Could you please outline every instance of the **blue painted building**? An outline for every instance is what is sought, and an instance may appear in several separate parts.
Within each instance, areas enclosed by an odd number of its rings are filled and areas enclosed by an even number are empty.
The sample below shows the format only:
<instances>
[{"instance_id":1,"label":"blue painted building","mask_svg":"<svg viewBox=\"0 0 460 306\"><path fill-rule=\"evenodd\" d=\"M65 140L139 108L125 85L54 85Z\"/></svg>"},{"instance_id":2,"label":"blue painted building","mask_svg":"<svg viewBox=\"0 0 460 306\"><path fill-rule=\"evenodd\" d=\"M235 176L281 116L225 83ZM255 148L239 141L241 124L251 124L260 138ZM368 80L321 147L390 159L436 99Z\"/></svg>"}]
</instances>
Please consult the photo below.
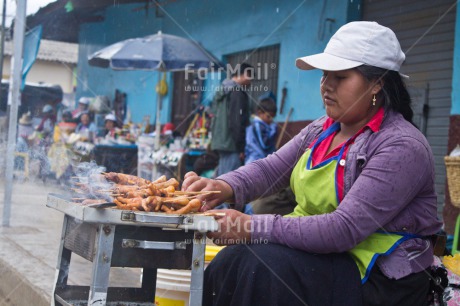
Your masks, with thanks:
<instances>
[{"instance_id":1,"label":"blue painted building","mask_svg":"<svg viewBox=\"0 0 460 306\"><path fill-rule=\"evenodd\" d=\"M114 88L127 93L127 99L133 122L140 122L145 114L155 117L156 94L154 90L158 77L157 72L133 71L116 71L88 66L87 59L89 55L105 46L126 39L154 34L159 31L192 39L200 43L215 56L225 62L226 55L273 45L279 45L278 82L286 85L289 91L284 108L294 107L290 121L300 121L311 120L318 117L324 113L318 87L320 72L301 72L295 67L294 62L296 58L310 53L321 52L331 35L343 24L359 15L359 8L350 1L271 1L203 1L199 4L192 1L179 1L166 4L159 10L163 17L156 17L156 9L151 7L148 12L138 4L121 5L108 7L103 13L104 22L82 24L79 33L79 55L77 96L106 95L113 100ZM170 90L165 99L161 118L162 124L171 120L172 95ZM284 121L287 112L277 117L277 121ZM204 89L212 90L211 82L206 82ZM203 99L205 104L212 94L204 94ZM167 81L172 90L172 79L170 74ZM278 86L277 96L281 97L281 87ZM261 69L271 69L262 65ZM217 78L213 75L214 85Z\"/></svg>"},{"instance_id":2,"label":"blue painted building","mask_svg":"<svg viewBox=\"0 0 460 306\"><path fill-rule=\"evenodd\" d=\"M164 33L190 38L200 43L224 63L232 63L256 57L258 62L268 64L270 77L270 89L274 90L280 107L283 88L288 89L284 102L284 111L275 120L283 124L291 107L293 111L287 126L286 139L293 135L312 120L324 114L319 92L320 71L299 71L294 64L295 58L308 54L322 52L331 35L344 23L355 20L367 20L376 21L394 30L407 57L401 71L410 76L408 86L413 98L416 122L431 144L435 158L439 213L447 220L454 218L459 210L450 205L450 199L446 187L446 177L443 157L460 141L460 27L459 23L460 11L455 0L412 0L402 2L398 0L294 0L290 1L272 0L236 1L210 0L162 0L157 7L153 1L127 0L105 1L71 0L72 6L68 6L69 0L58 0L28 19L28 25L44 24L44 38L79 42L77 97L104 95L113 100L116 89L126 93L132 122L140 122L146 114L155 119L156 99L155 86L159 75L154 72L136 71L122 72L88 66L87 58L90 54L108 45L125 39L155 34L160 30ZM187 94L177 95L177 88L182 85L183 76L169 73L167 78L170 90L165 98L161 119L162 124L175 119L176 113L186 106ZM221 82L212 74L202 84L205 91L200 98L205 105L212 97L212 89ZM446 222L446 231L453 231L452 222Z\"/></svg>"}]
</instances>

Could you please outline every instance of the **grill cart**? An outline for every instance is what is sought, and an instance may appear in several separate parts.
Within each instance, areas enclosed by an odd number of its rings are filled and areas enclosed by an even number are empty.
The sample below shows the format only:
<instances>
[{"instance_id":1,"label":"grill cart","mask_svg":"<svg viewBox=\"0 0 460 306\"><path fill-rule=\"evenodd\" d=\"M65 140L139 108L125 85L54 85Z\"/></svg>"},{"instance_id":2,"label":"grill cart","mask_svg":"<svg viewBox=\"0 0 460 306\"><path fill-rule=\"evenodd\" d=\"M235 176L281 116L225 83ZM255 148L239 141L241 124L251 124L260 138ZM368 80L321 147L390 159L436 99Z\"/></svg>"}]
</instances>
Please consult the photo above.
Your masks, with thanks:
<instances>
[{"instance_id":1,"label":"grill cart","mask_svg":"<svg viewBox=\"0 0 460 306\"><path fill-rule=\"evenodd\" d=\"M56 305L89 305L93 306L112 305L122 306L146 305L154 305L157 273L157 268L172 269L191 269L190 297L189 305L201 305L202 299L206 231L217 231L217 223L212 216L206 216L198 214L172 215L161 213L126 211L110 208L97 208L80 205L61 195L49 194L46 206L62 212L64 216L52 302ZM111 267L143 268L141 288L109 288L109 273ZM92 272L91 283L86 286L68 285L67 281L72 252L92 262Z\"/></svg>"}]
</instances>

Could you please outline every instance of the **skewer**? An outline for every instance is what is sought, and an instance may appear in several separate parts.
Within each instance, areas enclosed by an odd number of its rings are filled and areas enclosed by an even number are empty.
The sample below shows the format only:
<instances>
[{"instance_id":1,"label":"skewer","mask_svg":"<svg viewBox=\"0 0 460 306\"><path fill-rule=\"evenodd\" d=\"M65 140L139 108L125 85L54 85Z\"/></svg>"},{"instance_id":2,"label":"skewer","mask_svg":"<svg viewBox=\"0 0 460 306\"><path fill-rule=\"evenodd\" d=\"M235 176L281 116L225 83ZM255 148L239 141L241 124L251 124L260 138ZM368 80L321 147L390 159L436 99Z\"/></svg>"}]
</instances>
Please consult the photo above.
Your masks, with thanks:
<instances>
[{"instance_id":1,"label":"skewer","mask_svg":"<svg viewBox=\"0 0 460 306\"><path fill-rule=\"evenodd\" d=\"M196 196L186 196L167 198L163 198L162 201L164 203L177 203L175 202L179 199L186 199L190 200L195 198L198 196L194 195Z\"/></svg>"},{"instance_id":2,"label":"skewer","mask_svg":"<svg viewBox=\"0 0 460 306\"><path fill-rule=\"evenodd\" d=\"M213 194L217 194L222 192L220 191L201 191L193 192L179 191L175 191L174 194L181 195L200 195Z\"/></svg>"},{"instance_id":3,"label":"skewer","mask_svg":"<svg viewBox=\"0 0 460 306\"><path fill-rule=\"evenodd\" d=\"M210 213L205 212L197 215L210 216L225 216L226 214L227 213L221 212L208 212Z\"/></svg>"},{"instance_id":4,"label":"skewer","mask_svg":"<svg viewBox=\"0 0 460 306\"><path fill-rule=\"evenodd\" d=\"M97 191L104 192L112 192L118 188L119 187L115 187L112 189L103 189ZM133 191L146 190L146 188L143 189L138 187L133 186L132 190L129 191ZM128 186L127 184L126 186Z\"/></svg>"}]
</instances>

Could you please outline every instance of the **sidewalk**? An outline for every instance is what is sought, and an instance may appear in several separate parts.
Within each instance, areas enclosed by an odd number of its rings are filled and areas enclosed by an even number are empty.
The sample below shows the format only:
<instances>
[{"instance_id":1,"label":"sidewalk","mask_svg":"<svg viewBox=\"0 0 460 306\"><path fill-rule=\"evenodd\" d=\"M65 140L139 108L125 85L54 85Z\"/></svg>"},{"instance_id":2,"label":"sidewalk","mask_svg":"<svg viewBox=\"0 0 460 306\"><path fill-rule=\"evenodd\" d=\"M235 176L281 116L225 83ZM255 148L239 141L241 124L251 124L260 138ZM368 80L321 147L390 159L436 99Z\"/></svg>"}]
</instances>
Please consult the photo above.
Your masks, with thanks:
<instances>
[{"instance_id":1,"label":"sidewalk","mask_svg":"<svg viewBox=\"0 0 460 306\"><path fill-rule=\"evenodd\" d=\"M35 305L34 306L50 305L52 292L55 276L56 266L63 218L63 214L46 206L47 197L48 193L63 193L63 187L49 184L45 185L40 181L35 182L14 183L11 210L10 227L0 227L0 306L8 305L23 306ZM91 263L72 253L68 284L90 285L91 277ZM110 279L110 286L140 286L140 269L132 269L112 268ZM3 207L5 182L0 180L0 212L3 217Z\"/></svg>"}]
</instances>

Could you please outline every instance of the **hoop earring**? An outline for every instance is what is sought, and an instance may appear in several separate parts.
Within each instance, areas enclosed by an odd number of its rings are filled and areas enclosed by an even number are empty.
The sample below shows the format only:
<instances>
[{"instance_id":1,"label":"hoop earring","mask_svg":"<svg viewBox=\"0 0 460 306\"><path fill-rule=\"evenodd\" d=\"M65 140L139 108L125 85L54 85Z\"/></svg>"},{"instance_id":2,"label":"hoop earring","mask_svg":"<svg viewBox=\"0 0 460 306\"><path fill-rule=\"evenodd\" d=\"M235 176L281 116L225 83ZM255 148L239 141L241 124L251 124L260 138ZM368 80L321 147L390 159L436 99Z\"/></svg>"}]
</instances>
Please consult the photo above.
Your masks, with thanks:
<instances>
[{"instance_id":1,"label":"hoop earring","mask_svg":"<svg viewBox=\"0 0 460 306\"><path fill-rule=\"evenodd\" d=\"M374 107L376 104L376 98L375 93L372 100L373 103L372 104Z\"/></svg>"}]
</instances>

